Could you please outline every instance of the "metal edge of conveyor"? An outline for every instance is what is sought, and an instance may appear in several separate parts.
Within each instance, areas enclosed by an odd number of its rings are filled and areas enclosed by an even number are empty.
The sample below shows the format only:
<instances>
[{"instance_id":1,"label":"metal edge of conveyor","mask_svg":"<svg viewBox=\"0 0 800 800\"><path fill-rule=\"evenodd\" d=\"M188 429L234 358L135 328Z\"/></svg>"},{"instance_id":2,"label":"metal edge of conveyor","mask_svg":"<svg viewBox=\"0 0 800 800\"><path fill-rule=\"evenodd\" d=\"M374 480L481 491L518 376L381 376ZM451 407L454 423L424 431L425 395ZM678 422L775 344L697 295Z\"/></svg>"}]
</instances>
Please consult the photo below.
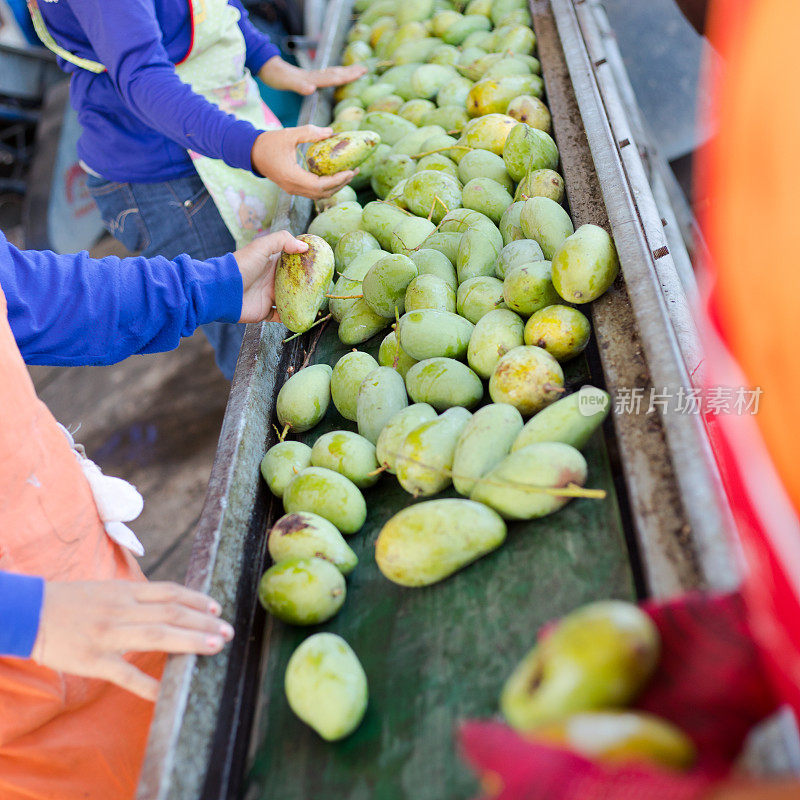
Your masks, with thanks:
<instances>
[{"instance_id":1,"label":"metal edge of conveyor","mask_svg":"<svg viewBox=\"0 0 800 800\"><path fill-rule=\"evenodd\" d=\"M653 386L673 397L692 386L687 362L694 370L699 362L699 343L687 300L664 237L663 226L609 66L600 46L600 32L585 0L552 0L552 9L618 251L625 283L639 330ZM730 588L738 578L724 533L730 520L710 446L698 414L668 412L660 415L690 529L691 542L696 549L704 585L714 588Z\"/></svg>"},{"instance_id":2,"label":"metal edge of conveyor","mask_svg":"<svg viewBox=\"0 0 800 800\"><path fill-rule=\"evenodd\" d=\"M258 468L265 449L275 436L270 429L278 387L303 344L300 339L286 346L287 329L278 323L248 325L232 385L204 505L195 535L186 582L191 589L211 593L221 604L223 617L232 621L240 635L224 652L215 657L173 656L167 659L136 796L137 800L198 800L201 796L227 800L233 776L230 772L238 754L223 740L248 737L254 710L243 707L243 680L252 681L260 660L261 640L253 634L264 614L257 608L257 585L244 585L239 579L245 557L265 561L263 529L265 520L252 517L256 496L264 491ZM342 48L352 0L332 0L328 5L315 61L316 68L325 67ZM313 201L281 193L272 230L305 231L313 211ZM304 99L297 125L327 123L331 106L327 93L317 93ZM210 766L209 755L220 750L223 763ZM223 696L233 696L236 707L222 707Z\"/></svg>"}]
</instances>

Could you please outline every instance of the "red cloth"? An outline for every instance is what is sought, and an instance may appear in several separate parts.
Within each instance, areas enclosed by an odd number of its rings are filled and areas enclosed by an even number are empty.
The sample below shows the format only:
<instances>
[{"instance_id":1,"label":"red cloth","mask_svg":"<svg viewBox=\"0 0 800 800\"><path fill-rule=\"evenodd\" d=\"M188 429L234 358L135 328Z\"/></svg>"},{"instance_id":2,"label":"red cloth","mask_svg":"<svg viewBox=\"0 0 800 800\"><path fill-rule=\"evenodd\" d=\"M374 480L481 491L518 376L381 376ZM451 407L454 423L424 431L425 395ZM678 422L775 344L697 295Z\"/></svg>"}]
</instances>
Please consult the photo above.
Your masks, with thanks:
<instances>
[{"instance_id":1,"label":"red cloth","mask_svg":"<svg viewBox=\"0 0 800 800\"><path fill-rule=\"evenodd\" d=\"M676 723L694 742L698 751L698 762L690 772L682 773L640 765L611 766L595 763L573 752L528 741L505 725L492 722L467 722L459 732L465 757L486 780L486 796L503 800L666 800L694 800L728 771L751 727L774 710L778 704L764 675L759 655L746 622L744 601L739 593L713 597L695 594L662 604L648 603L643 606L657 624L662 642L662 655L656 673L635 707Z\"/></svg>"}]
</instances>

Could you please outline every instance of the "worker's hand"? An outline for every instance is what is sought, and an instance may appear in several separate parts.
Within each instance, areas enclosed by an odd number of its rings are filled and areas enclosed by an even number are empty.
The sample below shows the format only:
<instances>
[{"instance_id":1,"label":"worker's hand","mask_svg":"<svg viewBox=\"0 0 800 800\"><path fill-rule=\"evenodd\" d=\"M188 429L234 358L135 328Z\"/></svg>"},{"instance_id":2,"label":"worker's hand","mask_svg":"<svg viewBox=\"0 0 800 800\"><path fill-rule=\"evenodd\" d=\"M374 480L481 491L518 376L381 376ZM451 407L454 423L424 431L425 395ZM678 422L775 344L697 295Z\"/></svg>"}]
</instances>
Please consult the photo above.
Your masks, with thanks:
<instances>
[{"instance_id":1,"label":"worker's hand","mask_svg":"<svg viewBox=\"0 0 800 800\"><path fill-rule=\"evenodd\" d=\"M296 148L303 143L320 141L330 137L333 132L330 128L322 128L310 125L299 127L289 128L261 133L256 139L251 152L251 162L255 171L271 180L288 193L316 199L329 197L348 183L356 175L356 171L350 170L327 176L317 176L302 168L297 161Z\"/></svg>"},{"instance_id":2,"label":"worker's hand","mask_svg":"<svg viewBox=\"0 0 800 800\"><path fill-rule=\"evenodd\" d=\"M258 238L234 254L242 276L243 286L243 301L240 322L258 322L270 319L273 313L275 271L278 258L282 252L293 253L302 253L307 251L308 245L284 230L272 233Z\"/></svg>"},{"instance_id":3,"label":"worker's hand","mask_svg":"<svg viewBox=\"0 0 800 800\"><path fill-rule=\"evenodd\" d=\"M233 636L233 628L219 618L220 606L211 598L173 583L112 580L92 582L46 582L37 638L31 656L34 661L55 670L89 678L102 679L118 685L146 699L156 701L160 683L124 659L122 654L132 652L194 653L205 655L217 654Z\"/></svg>"},{"instance_id":4,"label":"worker's hand","mask_svg":"<svg viewBox=\"0 0 800 800\"><path fill-rule=\"evenodd\" d=\"M287 63L279 56L274 56L265 63L258 75L264 83L276 89L293 91L302 95L309 95L319 88L338 86L350 83L367 73L367 69L362 65L330 67L320 70L305 70Z\"/></svg>"}]
</instances>

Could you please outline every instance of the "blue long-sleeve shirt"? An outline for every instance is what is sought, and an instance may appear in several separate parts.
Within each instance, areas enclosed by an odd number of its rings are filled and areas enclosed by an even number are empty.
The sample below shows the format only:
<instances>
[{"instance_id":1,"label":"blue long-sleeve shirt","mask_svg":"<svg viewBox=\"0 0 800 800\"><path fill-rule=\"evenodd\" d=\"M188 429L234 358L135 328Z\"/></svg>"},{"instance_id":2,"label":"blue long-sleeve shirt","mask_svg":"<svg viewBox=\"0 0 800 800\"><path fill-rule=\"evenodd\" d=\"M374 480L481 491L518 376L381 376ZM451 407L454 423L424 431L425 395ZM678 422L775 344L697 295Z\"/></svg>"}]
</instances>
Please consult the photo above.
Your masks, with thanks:
<instances>
[{"instance_id":1,"label":"blue long-sleeve shirt","mask_svg":"<svg viewBox=\"0 0 800 800\"><path fill-rule=\"evenodd\" d=\"M52 252L21 251L9 244L0 232L0 286L6 298L9 324L26 364L77 365L114 363L134 354L164 351L176 347L182 336L191 335L199 325L216 320L234 322L241 317L243 288L241 276L233 254L200 262L183 255L172 261L162 258L91 259L86 252L75 255L58 255ZM44 583L40 577L18 575L0 571L0 655L28 657L37 635Z\"/></svg>"},{"instance_id":2,"label":"blue long-sleeve shirt","mask_svg":"<svg viewBox=\"0 0 800 800\"><path fill-rule=\"evenodd\" d=\"M71 102L76 109L83 131L78 144L78 155L87 166L108 180L123 182L159 182L191 174L193 170L187 148L241 169L252 170L251 149L260 131L250 124L225 113L199 95L179 79L174 66L187 55L191 42L190 0L51 0L38 3L47 26L57 43L78 56L102 63L108 71L97 75L60 59L60 66L71 75ZM268 59L279 54L279 49L249 22L239 0L227 0L242 14L239 23L247 47L246 66L255 74Z\"/></svg>"}]
</instances>

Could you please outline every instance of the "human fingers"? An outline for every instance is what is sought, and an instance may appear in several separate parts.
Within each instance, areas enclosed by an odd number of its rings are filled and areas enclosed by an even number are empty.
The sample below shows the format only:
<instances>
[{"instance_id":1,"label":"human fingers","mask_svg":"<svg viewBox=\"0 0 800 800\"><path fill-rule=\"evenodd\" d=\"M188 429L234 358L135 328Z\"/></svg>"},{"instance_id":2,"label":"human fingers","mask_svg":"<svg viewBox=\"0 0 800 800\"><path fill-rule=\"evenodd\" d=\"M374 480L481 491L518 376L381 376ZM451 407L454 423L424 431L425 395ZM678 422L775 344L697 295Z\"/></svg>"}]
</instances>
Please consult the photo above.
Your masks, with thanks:
<instances>
[{"instance_id":1,"label":"human fingers","mask_svg":"<svg viewBox=\"0 0 800 800\"><path fill-rule=\"evenodd\" d=\"M321 127L314 125L306 125L286 130L291 130L296 144L320 141L329 138L333 135L333 129L329 127Z\"/></svg>"},{"instance_id":2,"label":"human fingers","mask_svg":"<svg viewBox=\"0 0 800 800\"><path fill-rule=\"evenodd\" d=\"M365 74L367 70L365 66L360 65L341 66L329 67L325 69L317 71L313 74L313 78L314 82L318 88L343 85L352 82Z\"/></svg>"},{"instance_id":3,"label":"human fingers","mask_svg":"<svg viewBox=\"0 0 800 800\"><path fill-rule=\"evenodd\" d=\"M233 638L234 632L232 626L227 622L209 613L200 611L175 603L139 603L128 608L118 614L118 621L120 625L143 624L165 625L222 636L225 641L229 641Z\"/></svg>"},{"instance_id":4,"label":"human fingers","mask_svg":"<svg viewBox=\"0 0 800 800\"><path fill-rule=\"evenodd\" d=\"M102 650L119 653L136 652L160 652L174 654L188 654L213 655L221 651L225 644L225 640L221 634L182 628L176 625L151 623L139 623L135 624L112 624L100 632L97 644Z\"/></svg>"},{"instance_id":5,"label":"human fingers","mask_svg":"<svg viewBox=\"0 0 800 800\"><path fill-rule=\"evenodd\" d=\"M108 681L145 699L153 702L157 701L159 690L159 681L143 672L120 656L109 656L98 660L94 676Z\"/></svg>"},{"instance_id":6,"label":"human fingers","mask_svg":"<svg viewBox=\"0 0 800 800\"><path fill-rule=\"evenodd\" d=\"M159 581L157 582L138 582L130 584L134 599L143 602L175 602L202 611L206 611L217 616L221 615L221 607L217 601L202 593L185 587L173 582Z\"/></svg>"},{"instance_id":7,"label":"human fingers","mask_svg":"<svg viewBox=\"0 0 800 800\"><path fill-rule=\"evenodd\" d=\"M267 249L274 254L279 254L283 252L294 254L306 252L308 249L308 244L292 235L289 231L283 230L271 233L257 241L263 240Z\"/></svg>"}]
</instances>

